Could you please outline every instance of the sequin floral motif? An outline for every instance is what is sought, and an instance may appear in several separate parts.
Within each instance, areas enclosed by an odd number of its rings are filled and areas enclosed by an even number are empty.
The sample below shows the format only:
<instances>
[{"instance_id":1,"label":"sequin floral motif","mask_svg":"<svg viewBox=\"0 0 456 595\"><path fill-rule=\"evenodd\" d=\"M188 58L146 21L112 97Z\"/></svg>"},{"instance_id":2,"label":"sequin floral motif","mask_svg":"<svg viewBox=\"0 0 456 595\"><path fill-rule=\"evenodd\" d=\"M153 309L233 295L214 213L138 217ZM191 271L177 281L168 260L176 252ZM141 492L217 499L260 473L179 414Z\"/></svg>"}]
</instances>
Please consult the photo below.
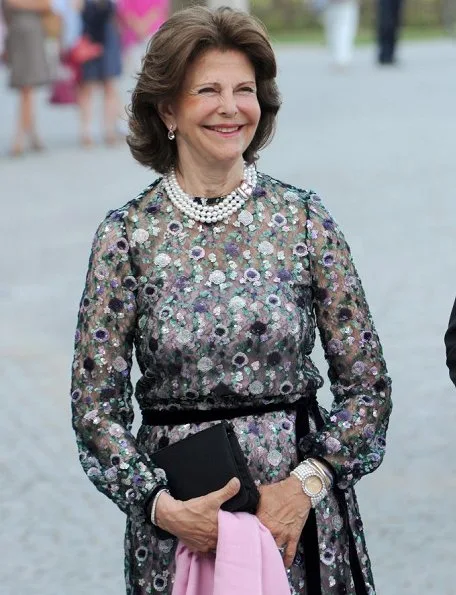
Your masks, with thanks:
<instances>
[{"instance_id":1,"label":"sequin floral motif","mask_svg":"<svg viewBox=\"0 0 456 595\"><path fill-rule=\"evenodd\" d=\"M109 213L95 235L77 326L71 395L74 427L82 465L90 480L128 515L126 541L126 577L128 594L172 593L174 540L158 542L145 516L146 501L167 480L163 471L152 466L148 454L205 426L188 425L171 427L142 426L136 439L131 432L133 413L130 374L134 346L141 374L134 395L142 409L202 408L252 406L274 403L291 403L303 395L316 393L324 381L310 358L318 326L326 355L334 401L330 412L322 411L326 425L318 433L314 430L299 444L300 454L321 456L332 466L338 486L344 489L367 592L375 594L360 518L352 488L356 481L379 466L384 454L386 429L391 408L390 383L379 342L349 250L341 231L317 196L260 174L256 190L244 209L227 224L193 225L167 199L161 179L124 207ZM234 425L254 478L261 484L284 479L297 461L294 413L279 412L236 419ZM317 510L323 595L355 594L347 572L346 539L336 500L331 495ZM302 550L299 550L289 574L291 594L307 594Z\"/></svg>"}]
</instances>

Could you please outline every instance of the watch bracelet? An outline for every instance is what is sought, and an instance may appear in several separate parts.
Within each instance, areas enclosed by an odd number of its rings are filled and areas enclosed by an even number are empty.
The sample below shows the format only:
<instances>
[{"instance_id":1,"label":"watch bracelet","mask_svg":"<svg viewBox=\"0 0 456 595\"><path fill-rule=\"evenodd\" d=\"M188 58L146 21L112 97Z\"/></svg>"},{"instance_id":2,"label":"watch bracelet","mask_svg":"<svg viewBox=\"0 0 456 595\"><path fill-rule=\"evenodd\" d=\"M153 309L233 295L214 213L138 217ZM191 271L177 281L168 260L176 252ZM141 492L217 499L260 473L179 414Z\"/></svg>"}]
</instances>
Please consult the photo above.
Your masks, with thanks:
<instances>
[{"instance_id":1,"label":"watch bracelet","mask_svg":"<svg viewBox=\"0 0 456 595\"><path fill-rule=\"evenodd\" d=\"M328 490L325 477L322 471L318 469L318 470L306 460L300 463L296 468L291 471L291 475L295 476L301 483L302 488L304 492L310 499L313 508L319 504L328 494ZM315 495L309 494L304 485L306 479L310 477L316 477L320 479L322 486L321 490Z\"/></svg>"},{"instance_id":2,"label":"watch bracelet","mask_svg":"<svg viewBox=\"0 0 456 595\"><path fill-rule=\"evenodd\" d=\"M306 471L298 470L294 470L290 473L300 480L300 481L303 492L309 497L311 501L311 505L313 508L320 503L323 498L327 495L327 490L323 481L321 477L312 469L312 471L308 467ZM320 480L322 486L320 490L317 494L313 494L308 491L305 486L305 480L310 477L318 477Z\"/></svg>"}]
</instances>

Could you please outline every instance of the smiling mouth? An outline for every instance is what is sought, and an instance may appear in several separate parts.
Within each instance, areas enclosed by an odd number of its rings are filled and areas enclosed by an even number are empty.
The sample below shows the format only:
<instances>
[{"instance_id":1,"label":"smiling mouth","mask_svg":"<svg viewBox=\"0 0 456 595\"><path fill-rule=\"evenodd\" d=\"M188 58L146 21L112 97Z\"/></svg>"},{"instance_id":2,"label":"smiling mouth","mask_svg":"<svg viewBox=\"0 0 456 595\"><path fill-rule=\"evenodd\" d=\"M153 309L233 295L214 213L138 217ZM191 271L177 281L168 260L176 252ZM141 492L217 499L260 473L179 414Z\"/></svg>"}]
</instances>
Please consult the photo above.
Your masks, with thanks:
<instances>
[{"instance_id":1,"label":"smiling mouth","mask_svg":"<svg viewBox=\"0 0 456 595\"><path fill-rule=\"evenodd\" d=\"M236 126L229 126L231 127L223 126L205 126L207 129L218 132L226 134L238 132L244 126L242 125L238 125Z\"/></svg>"}]
</instances>

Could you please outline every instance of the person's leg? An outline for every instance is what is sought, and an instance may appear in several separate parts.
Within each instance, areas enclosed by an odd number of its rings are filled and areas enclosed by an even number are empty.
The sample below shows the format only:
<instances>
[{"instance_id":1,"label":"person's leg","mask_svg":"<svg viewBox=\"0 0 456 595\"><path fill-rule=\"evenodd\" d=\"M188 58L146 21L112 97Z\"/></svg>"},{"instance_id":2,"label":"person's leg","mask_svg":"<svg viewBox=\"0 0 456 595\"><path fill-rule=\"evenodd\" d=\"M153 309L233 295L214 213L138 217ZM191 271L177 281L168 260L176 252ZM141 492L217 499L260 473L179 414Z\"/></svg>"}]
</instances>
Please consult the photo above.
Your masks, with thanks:
<instances>
[{"instance_id":1,"label":"person's leg","mask_svg":"<svg viewBox=\"0 0 456 595\"><path fill-rule=\"evenodd\" d=\"M105 79L103 83L104 93L104 127L105 139L108 144L114 144L118 138L116 131L116 125L121 112L119 96L115 78Z\"/></svg>"},{"instance_id":2,"label":"person's leg","mask_svg":"<svg viewBox=\"0 0 456 595\"><path fill-rule=\"evenodd\" d=\"M397 43L399 36L399 30L401 25L402 13L402 0L391 0L392 4L391 9L391 18L392 22L391 27L391 57L393 62L395 59L395 55Z\"/></svg>"},{"instance_id":3,"label":"person's leg","mask_svg":"<svg viewBox=\"0 0 456 595\"><path fill-rule=\"evenodd\" d=\"M128 135L128 109L131 102L131 95L136 83L136 79L141 68L143 59L147 49L148 39L131 46L124 50L123 61L123 71L121 93L120 115L117 121L117 131L122 136Z\"/></svg>"},{"instance_id":4,"label":"person's leg","mask_svg":"<svg viewBox=\"0 0 456 595\"><path fill-rule=\"evenodd\" d=\"M128 107L131 101L131 94L135 84L135 79L137 67L136 61L135 50L136 46L130 46L124 49L123 58L123 75L121 80L120 93L120 109L119 116L116 123L116 129L120 136L125 136L128 134L128 117L127 113Z\"/></svg>"},{"instance_id":5,"label":"person's leg","mask_svg":"<svg viewBox=\"0 0 456 595\"><path fill-rule=\"evenodd\" d=\"M351 62L353 57L353 52L355 39L358 27L359 15L359 8L357 0L344 0L339 3L339 10L337 31L336 64L342 67L348 66Z\"/></svg>"},{"instance_id":6,"label":"person's leg","mask_svg":"<svg viewBox=\"0 0 456 595\"><path fill-rule=\"evenodd\" d=\"M327 40L328 45L331 53L333 64L338 67L345 67L351 62L353 53L353 47L358 25L358 5L357 0L342 0L338 2L331 2L325 11L324 15L324 22Z\"/></svg>"},{"instance_id":7,"label":"person's leg","mask_svg":"<svg viewBox=\"0 0 456 595\"><path fill-rule=\"evenodd\" d=\"M93 142L91 126L92 122L92 108L93 92L95 85L95 83L88 81L82 81L79 87L78 100L80 112L81 124L81 143L85 146L90 146Z\"/></svg>"},{"instance_id":8,"label":"person's leg","mask_svg":"<svg viewBox=\"0 0 456 595\"><path fill-rule=\"evenodd\" d=\"M376 23L377 45L377 59L379 63L383 63L385 52L385 42L386 20L385 16L386 6L386 0L377 0L376 7Z\"/></svg>"},{"instance_id":9,"label":"person's leg","mask_svg":"<svg viewBox=\"0 0 456 595\"><path fill-rule=\"evenodd\" d=\"M33 91L32 87L21 87L19 91L18 112L17 117L16 130L10 153L14 156L22 154L24 150L24 146L26 138L30 133L33 123Z\"/></svg>"},{"instance_id":10,"label":"person's leg","mask_svg":"<svg viewBox=\"0 0 456 595\"><path fill-rule=\"evenodd\" d=\"M32 150L37 151L41 151L45 148L38 134L35 110L35 88L29 88L29 92L27 93L26 106L25 110L26 114L25 120L26 124L26 130L29 137Z\"/></svg>"},{"instance_id":11,"label":"person's leg","mask_svg":"<svg viewBox=\"0 0 456 595\"><path fill-rule=\"evenodd\" d=\"M378 0L377 30L378 38L378 60L380 64L391 64L393 61L394 41L394 17L393 4L395 0Z\"/></svg>"}]
</instances>

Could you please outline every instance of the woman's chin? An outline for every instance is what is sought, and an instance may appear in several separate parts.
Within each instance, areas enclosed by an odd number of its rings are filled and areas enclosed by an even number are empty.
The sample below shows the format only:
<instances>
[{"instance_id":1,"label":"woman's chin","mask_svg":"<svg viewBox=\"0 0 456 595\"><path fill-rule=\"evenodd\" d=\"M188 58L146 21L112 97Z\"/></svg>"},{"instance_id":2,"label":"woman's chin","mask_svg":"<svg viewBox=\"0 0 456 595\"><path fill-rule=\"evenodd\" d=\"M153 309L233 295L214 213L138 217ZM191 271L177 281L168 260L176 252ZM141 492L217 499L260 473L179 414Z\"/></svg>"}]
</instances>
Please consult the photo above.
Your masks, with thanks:
<instances>
[{"instance_id":1,"label":"woman's chin","mask_svg":"<svg viewBox=\"0 0 456 595\"><path fill-rule=\"evenodd\" d=\"M243 160L243 156L244 150L237 148L232 150L225 150L227 149L212 152L210 158L211 162L225 163L228 165L235 163L240 160Z\"/></svg>"}]
</instances>

